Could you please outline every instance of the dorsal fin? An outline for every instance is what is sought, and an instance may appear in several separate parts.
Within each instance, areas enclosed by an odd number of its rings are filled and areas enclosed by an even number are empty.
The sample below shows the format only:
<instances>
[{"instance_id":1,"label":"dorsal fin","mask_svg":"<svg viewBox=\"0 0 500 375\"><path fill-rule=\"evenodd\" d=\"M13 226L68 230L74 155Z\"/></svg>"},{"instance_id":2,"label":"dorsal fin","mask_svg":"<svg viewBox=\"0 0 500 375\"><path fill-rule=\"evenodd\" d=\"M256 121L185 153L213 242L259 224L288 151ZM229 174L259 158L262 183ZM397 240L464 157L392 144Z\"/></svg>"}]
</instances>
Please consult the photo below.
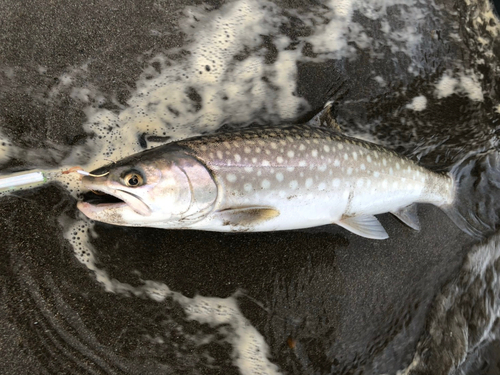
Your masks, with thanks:
<instances>
[{"instance_id":1,"label":"dorsal fin","mask_svg":"<svg viewBox=\"0 0 500 375\"><path fill-rule=\"evenodd\" d=\"M320 116L319 118L320 122L320 126L323 127L329 128L337 132L341 133L341 131L340 127L336 121L335 116L333 112L334 107L333 106L333 101L330 101L325 104L323 111Z\"/></svg>"}]
</instances>

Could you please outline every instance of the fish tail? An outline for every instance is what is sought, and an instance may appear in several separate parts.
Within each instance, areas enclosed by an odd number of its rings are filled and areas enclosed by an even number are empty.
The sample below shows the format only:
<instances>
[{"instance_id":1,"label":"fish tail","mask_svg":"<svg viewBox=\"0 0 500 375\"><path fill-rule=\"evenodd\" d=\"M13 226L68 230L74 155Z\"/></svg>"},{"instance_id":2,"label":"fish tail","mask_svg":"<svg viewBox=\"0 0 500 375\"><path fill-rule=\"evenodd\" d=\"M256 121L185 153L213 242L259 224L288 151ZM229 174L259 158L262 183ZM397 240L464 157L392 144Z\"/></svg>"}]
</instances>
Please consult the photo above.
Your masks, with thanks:
<instances>
[{"instance_id":1,"label":"fish tail","mask_svg":"<svg viewBox=\"0 0 500 375\"><path fill-rule=\"evenodd\" d=\"M480 239L486 238L497 230L500 222L499 218L500 208L500 166L500 154L497 152L489 152L479 156L477 155L465 159L461 163L457 164L451 169L450 174L454 182L454 195L452 203L441 207L444 211L457 226L465 232L474 237Z\"/></svg>"}]
</instances>

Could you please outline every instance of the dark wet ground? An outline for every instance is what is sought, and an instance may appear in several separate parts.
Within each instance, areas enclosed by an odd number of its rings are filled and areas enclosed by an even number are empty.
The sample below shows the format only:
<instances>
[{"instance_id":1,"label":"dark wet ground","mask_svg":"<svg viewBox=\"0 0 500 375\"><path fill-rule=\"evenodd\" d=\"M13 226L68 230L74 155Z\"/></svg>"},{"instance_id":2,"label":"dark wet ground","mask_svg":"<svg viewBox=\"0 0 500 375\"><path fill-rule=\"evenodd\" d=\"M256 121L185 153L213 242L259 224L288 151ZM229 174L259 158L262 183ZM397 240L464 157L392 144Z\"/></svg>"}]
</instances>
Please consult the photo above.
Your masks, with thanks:
<instances>
[{"instance_id":1,"label":"dark wet ground","mask_svg":"<svg viewBox=\"0 0 500 375\"><path fill-rule=\"evenodd\" d=\"M138 286L141 278L160 281L182 294L227 297L240 290L238 299L242 311L270 345L271 360L285 373L318 373L351 374L394 373L411 363L436 294L458 274L465 255L474 241L460 231L438 208L420 205L421 232L414 232L389 215L379 217L391 238L386 241L365 240L334 226L304 231L240 235L199 232L120 228L99 224L95 227L99 236L94 242L99 264L113 278ZM205 374L238 373L231 359L231 348L216 329L193 322L186 323L183 310L173 301L162 302L107 293L92 273L75 259L71 245L64 239L58 222L60 215L76 216L76 203L61 187L51 185L0 199L0 230L4 238L1 253L0 355L3 374L102 373L118 374L195 373ZM63 90L50 99L47 94L69 66L78 66L92 57L90 72L79 79L124 103L144 63L136 59L136 51L153 53L182 44L182 38L159 38L148 33L151 25L163 32L171 31L170 16L186 2L134 2L76 3L70 6L55 2L35 1L20 3L3 2L0 6L0 33L4 36L0 45L0 67L14 67L15 74L0 73L0 128L15 144L30 149L59 150L39 153L40 166L23 160L21 156L9 165L27 167L57 165L71 146L84 140L82 106ZM333 63L314 66L305 65L298 75L302 94L309 98L314 113L331 96L342 101L342 90L333 90L327 82L351 76L357 68ZM447 111L462 120L470 117L479 143L493 126L487 104L459 103L462 99L454 97L430 107L429 118L447 108L460 107L467 115ZM467 374L500 374L499 346L498 339L471 356ZM357 107L346 105L336 114L345 128L355 120ZM399 99L388 99L366 115L370 120L389 112L384 105L400 106ZM422 136L436 132L448 123L447 116L440 116L437 128L421 126ZM402 138L400 151L409 153L403 129L397 127L392 139ZM383 143L389 135L382 125L374 131ZM199 345L195 337L213 335L211 344ZM424 161L431 166L437 155L431 154ZM162 337L163 343L152 342L148 337ZM48 68L43 75L37 69L40 64ZM461 142L450 143L460 150Z\"/></svg>"}]
</instances>

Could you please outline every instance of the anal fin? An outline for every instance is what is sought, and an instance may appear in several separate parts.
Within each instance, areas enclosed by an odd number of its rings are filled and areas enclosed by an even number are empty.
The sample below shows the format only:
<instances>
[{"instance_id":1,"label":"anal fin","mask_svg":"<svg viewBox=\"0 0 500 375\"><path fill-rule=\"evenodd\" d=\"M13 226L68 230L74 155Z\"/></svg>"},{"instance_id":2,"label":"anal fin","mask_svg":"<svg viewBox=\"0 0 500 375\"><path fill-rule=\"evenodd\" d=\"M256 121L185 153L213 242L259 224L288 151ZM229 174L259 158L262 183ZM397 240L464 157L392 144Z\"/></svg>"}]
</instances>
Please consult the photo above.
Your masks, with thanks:
<instances>
[{"instance_id":1,"label":"anal fin","mask_svg":"<svg viewBox=\"0 0 500 375\"><path fill-rule=\"evenodd\" d=\"M418 231L420 230L420 225L418 216L417 211L417 204L412 204L402 208L397 211L391 212L391 213L404 223L411 228Z\"/></svg>"},{"instance_id":2,"label":"anal fin","mask_svg":"<svg viewBox=\"0 0 500 375\"><path fill-rule=\"evenodd\" d=\"M274 208L270 207L261 207L250 206L246 207L242 207L230 208L222 210L217 212L217 214L221 219L223 221L223 225L240 226L250 226L265 222L274 218L280 215L280 212Z\"/></svg>"},{"instance_id":3,"label":"anal fin","mask_svg":"<svg viewBox=\"0 0 500 375\"><path fill-rule=\"evenodd\" d=\"M375 239L380 239L378 240L386 239L389 237L387 233L376 217L372 215L365 215L361 216L357 216L345 218L340 221L335 223L336 224L353 233L366 238Z\"/></svg>"}]
</instances>

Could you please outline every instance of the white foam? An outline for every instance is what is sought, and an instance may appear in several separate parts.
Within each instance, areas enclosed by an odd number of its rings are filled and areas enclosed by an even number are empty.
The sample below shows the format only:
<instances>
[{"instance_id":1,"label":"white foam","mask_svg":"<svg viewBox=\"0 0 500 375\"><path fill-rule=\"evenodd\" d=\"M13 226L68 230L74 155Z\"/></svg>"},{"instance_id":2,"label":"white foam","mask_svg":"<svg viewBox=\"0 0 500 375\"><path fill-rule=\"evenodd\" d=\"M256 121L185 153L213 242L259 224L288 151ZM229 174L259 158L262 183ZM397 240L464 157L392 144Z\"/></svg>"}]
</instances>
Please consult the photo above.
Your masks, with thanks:
<instances>
[{"instance_id":1,"label":"white foam","mask_svg":"<svg viewBox=\"0 0 500 375\"><path fill-rule=\"evenodd\" d=\"M447 73L444 74L436 85L436 94L437 98L444 98L454 94L459 94L468 96L472 101L483 101L484 98L480 82L480 77L472 71L468 70L468 71L459 73L456 79Z\"/></svg>"},{"instance_id":2,"label":"white foam","mask_svg":"<svg viewBox=\"0 0 500 375\"><path fill-rule=\"evenodd\" d=\"M439 98L444 98L449 96L455 93L455 90L459 83L457 79L454 78L449 76L448 74L444 74L439 81L436 86L436 96Z\"/></svg>"},{"instance_id":3,"label":"white foam","mask_svg":"<svg viewBox=\"0 0 500 375\"><path fill-rule=\"evenodd\" d=\"M325 24L316 25L313 35L305 39L313 45L313 49L315 53L329 54L333 54L337 57L345 56L349 50L347 43L348 40L346 36L348 31L347 26L351 23L354 1L350 0L343 0L339 1L331 0L325 4L328 10L321 15L329 21ZM307 18L313 19L311 14Z\"/></svg>"},{"instance_id":4,"label":"white foam","mask_svg":"<svg viewBox=\"0 0 500 375\"><path fill-rule=\"evenodd\" d=\"M476 101L483 101L484 99L483 94L479 80L477 76L474 72L468 72L468 74L464 73L460 75L460 85L461 89L471 100Z\"/></svg>"},{"instance_id":5,"label":"white foam","mask_svg":"<svg viewBox=\"0 0 500 375\"><path fill-rule=\"evenodd\" d=\"M407 104L406 107L414 111L421 111L425 109L427 105L427 99L425 96L421 95L413 98L411 103Z\"/></svg>"},{"instance_id":6,"label":"white foam","mask_svg":"<svg viewBox=\"0 0 500 375\"><path fill-rule=\"evenodd\" d=\"M166 285L160 282L145 279L142 286L135 287L115 279L111 279L105 270L98 267L95 262L95 251L90 241L90 237L96 237L92 222L87 219L72 221L67 218L61 218L60 223L64 228L64 237L71 243L76 258L90 270L94 272L98 282L102 284L106 291L123 295L140 297L146 296L160 303L167 298L171 298L182 306L187 316L187 321L196 321L202 324L207 324L213 327L221 327L221 333L227 335L226 339L233 347L232 355L233 363L243 375L279 374L278 367L269 360L269 348L263 337L241 313L235 296L226 298L208 297L198 295L193 298L186 297L180 293L173 291ZM230 325L233 330L223 330L224 325Z\"/></svg>"}]
</instances>

